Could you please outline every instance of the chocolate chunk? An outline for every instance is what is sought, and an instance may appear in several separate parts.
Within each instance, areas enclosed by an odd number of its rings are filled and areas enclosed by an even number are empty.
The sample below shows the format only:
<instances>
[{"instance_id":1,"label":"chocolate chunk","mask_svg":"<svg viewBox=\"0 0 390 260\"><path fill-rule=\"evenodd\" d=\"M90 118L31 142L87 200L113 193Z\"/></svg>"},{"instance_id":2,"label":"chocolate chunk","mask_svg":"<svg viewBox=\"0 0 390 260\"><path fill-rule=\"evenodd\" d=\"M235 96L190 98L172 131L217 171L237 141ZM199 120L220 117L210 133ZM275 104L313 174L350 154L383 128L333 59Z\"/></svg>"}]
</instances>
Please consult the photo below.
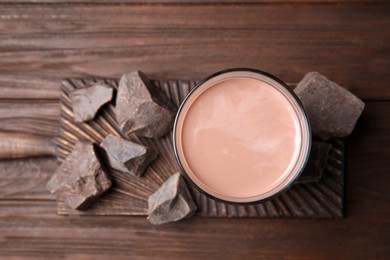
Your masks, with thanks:
<instances>
[{"instance_id":1,"label":"chocolate chunk","mask_svg":"<svg viewBox=\"0 0 390 260\"><path fill-rule=\"evenodd\" d=\"M113 135L109 135L102 141L101 146L105 150L111 167L120 171L132 174L136 176L141 176L151 162L157 158L157 152L149 148L144 146L121 138Z\"/></svg>"},{"instance_id":2,"label":"chocolate chunk","mask_svg":"<svg viewBox=\"0 0 390 260\"><path fill-rule=\"evenodd\" d=\"M301 100L310 120L313 134L322 137L345 137L351 133L364 108L364 103L350 92L317 72L311 72L306 74L302 80L294 90L297 95Z\"/></svg>"},{"instance_id":3,"label":"chocolate chunk","mask_svg":"<svg viewBox=\"0 0 390 260\"><path fill-rule=\"evenodd\" d=\"M180 173L175 173L153 194L148 198L149 214L148 219L152 224L157 225L165 223L177 221L187 217L191 216L196 212L197 208L192 198L185 181Z\"/></svg>"},{"instance_id":4,"label":"chocolate chunk","mask_svg":"<svg viewBox=\"0 0 390 260\"><path fill-rule=\"evenodd\" d=\"M295 183L300 183L315 182L319 181L322 177L325 170L327 166L329 152L332 146L333 145L323 142L313 141L309 158L305 168L301 175Z\"/></svg>"},{"instance_id":5,"label":"chocolate chunk","mask_svg":"<svg viewBox=\"0 0 390 260\"><path fill-rule=\"evenodd\" d=\"M83 142L77 141L70 155L66 159L63 164L59 166L50 180L47 185L47 189L52 193L56 194L57 198L66 202L72 209L85 210L94 202L106 191L111 187L111 182L106 173L102 169L101 165L96 153L95 145L89 142Z\"/></svg>"},{"instance_id":6,"label":"chocolate chunk","mask_svg":"<svg viewBox=\"0 0 390 260\"><path fill-rule=\"evenodd\" d=\"M113 93L113 89L110 87L102 83L95 83L84 88L78 89L70 93L70 96L72 100L73 109L74 117L75 122L82 122L90 120L94 118L97 112L101 107L112 99Z\"/></svg>"},{"instance_id":7,"label":"chocolate chunk","mask_svg":"<svg viewBox=\"0 0 390 260\"><path fill-rule=\"evenodd\" d=\"M160 89L151 82L142 72L135 71L128 74L122 75L119 85L116 103L116 118L120 126L122 133L127 134L133 133L137 135L152 138L157 138L165 134L171 130L176 114L177 108Z\"/></svg>"}]
</instances>

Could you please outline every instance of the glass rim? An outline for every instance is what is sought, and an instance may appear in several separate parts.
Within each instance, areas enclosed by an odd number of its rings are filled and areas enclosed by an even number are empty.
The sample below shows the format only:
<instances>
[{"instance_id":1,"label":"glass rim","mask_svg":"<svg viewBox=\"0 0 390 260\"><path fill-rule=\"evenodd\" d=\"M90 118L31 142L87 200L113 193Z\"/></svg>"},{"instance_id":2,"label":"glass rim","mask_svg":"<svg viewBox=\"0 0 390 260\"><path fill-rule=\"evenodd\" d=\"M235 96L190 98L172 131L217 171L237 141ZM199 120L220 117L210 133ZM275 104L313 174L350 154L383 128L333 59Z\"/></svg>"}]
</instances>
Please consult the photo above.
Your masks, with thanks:
<instances>
[{"instance_id":1,"label":"glass rim","mask_svg":"<svg viewBox=\"0 0 390 260\"><path fill-rule=\"evenodd\" d=\"M208 76L198 83L187 95L182 102L177 112L174 124L172 138L175 158L181 170L182 174L191 185L195 186L198 191L210 198L223 203L244 205L253 204L269 200L279 195L290 187L299 178L305 167L309 157L312 141L310 123L306 112L301 102L295 93L282 81L276 77L268 73L256 69L246 68L231 68L214 73ZM273 87L282 94L294 109L299 123L302 141L300 149L295 164L283 180L274 187L268 191L254 196L246 197L234 197L225 195L214 191L205 184L196 178L196 176L187 164L187 168L191 171L189 174L182 162L185 158L184 153L181 159L177 141L178 125L183 109L192 95L206 83L210 80L219 76L235 72L253 73L258 76L267 78L273 81L287 93L283 93L281 90L269 83L265 82ZM206 85L205 90L214 85L215 84ZM269 196L261 196L268 193L272 194ZM200 94L195 96L195 100ZM255 80L261 80L259 77ZM298 166L298 169L294 169Z\"/></svg>"}]
</instances>

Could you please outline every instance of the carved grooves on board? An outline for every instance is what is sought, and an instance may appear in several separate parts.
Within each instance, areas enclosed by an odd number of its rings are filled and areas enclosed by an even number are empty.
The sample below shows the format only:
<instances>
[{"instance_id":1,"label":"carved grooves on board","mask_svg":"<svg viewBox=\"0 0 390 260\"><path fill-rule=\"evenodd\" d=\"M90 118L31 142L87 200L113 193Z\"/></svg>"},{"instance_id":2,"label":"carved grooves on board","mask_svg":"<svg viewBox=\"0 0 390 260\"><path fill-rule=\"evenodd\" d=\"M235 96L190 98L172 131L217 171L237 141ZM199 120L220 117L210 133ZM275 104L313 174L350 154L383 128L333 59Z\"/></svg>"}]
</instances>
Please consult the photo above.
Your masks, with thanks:
<instances>
[{"instance_id":1,"label":"carved grooves on board","mask_svg":"<svg viewBox=\"0 0 390 260\"><path fill-rule=\"evenodd\" d=\"M299 184L295 185L278 197L264 203L242 206L224 204L207 197L192 187L193 196L199 208L198 214L202 216L217 217L255 217L272 218L281 217L304 218L338 218L343 217L343 194L344 152L344 140L334 139L329 141L332 145L329 157L329 163L323 178L319 182ZM162 138L156 139L139 138L135 136L129 136L132 140L151 147L159 152L159 157L149 167L143 177L139 178L107 168L114 181L113 188L106 194L89 210L85 212L76 211L69 208L62 202L58 202L58 214L123 215L147 215L147 199L169 176L179 170L174 157L172 142L172 132ZM71 151L76 140L80 138L89 140L96 143L100 143L104 137L110 133L117 135L121 135L115 119L114 111L115 95L113 101L103 107L94 120L83 123L73 123L73 114L69 92L75 89L80 88L91 82L103 82L112 86L116 89L119 81L114 79L94 78L92 79L70 79L62 82L61 101L61 113L59 134L56 141L58 160L60 164ZM193 81L154 81L176 105L179 105L192 88L197 84Z\"/></svg>"}]
</instances>

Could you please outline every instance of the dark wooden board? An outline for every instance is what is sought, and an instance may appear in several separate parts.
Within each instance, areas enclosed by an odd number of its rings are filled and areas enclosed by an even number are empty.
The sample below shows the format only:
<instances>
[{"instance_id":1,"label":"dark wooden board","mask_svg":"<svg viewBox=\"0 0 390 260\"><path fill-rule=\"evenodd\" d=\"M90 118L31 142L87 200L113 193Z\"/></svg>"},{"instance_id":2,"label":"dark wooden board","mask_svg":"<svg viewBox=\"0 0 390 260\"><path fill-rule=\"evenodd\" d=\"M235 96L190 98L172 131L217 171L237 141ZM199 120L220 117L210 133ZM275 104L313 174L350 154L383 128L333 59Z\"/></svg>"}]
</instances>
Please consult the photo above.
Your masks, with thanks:
<instances>
[{"instance_id":1,"label":"dark wooden board","mask_svg":"<svg viewBox=\"0 0 390 260\"><path fill-rule=\"evenodd\" d=\"M340 139L331 140L332 145L327 168L323 178L318 182L297 184L276 198L266 202L247 206L231 205L219 202L205 196L192 186L192 193L198 207L198 214L202 216L215 217L262 217L266 218L279 217L314 218L329 218L334 217L339 218L343 216L344 158L344 142ZM150 195L157 190L168 177L179 170L174 155L172 141L172 132L162 138L156 139L139 138L131 135L131 139L154 149L159 152L159 158L149 166L144 176L140 178L109 169L110 174L114 180L114 187L87 211L78 211L70 209L65 203L59 201L58 214L127 215L147 215L147 200ZM61 114L59 134L56 140L58 157L60 164L71 151L76 139L86 139L98 144L109 134L121 135L118 125L115 119L113 101L103 108L95 119L84 123L75 123L73 119L72 104L69 94L72 90L80 88L91 82L103 82L117 88L118 81L110 79L70 79L62 82L61 109ZM160 87L175 104L179 106L181 102L195 85L195 81L155 81L156 85Z\"/></svg>"}]
</instances>

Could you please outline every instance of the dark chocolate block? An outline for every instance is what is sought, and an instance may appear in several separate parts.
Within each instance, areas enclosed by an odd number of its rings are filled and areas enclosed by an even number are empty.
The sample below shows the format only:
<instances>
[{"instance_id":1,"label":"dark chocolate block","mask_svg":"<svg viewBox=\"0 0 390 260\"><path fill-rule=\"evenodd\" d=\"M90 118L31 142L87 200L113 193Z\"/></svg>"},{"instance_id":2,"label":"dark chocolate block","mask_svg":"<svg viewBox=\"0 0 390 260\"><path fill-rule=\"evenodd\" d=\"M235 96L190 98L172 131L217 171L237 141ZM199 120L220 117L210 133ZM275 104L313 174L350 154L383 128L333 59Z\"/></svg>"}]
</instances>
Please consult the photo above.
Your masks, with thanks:
<instances>
[{"instance_id":1,"label":"dark chocolate block","mask_svg":"<svg viewBox=\"0 0 390 260\"><path fill-rule=\"evenodd\" d=\"M327 166L329 152L332 146L333 145L323 142L313 141L309 158L305 168L301 175L295 183L318 182L322 177L325 170Z\"/></svg>"},{"instance_id":2,"label":"dark chocolate block","mask_svg":"<svg viewBox=\"0 0 390 260\"><path fill-rule=\"evenodd\" d=\"M89 142L83 142L77 141L70 155L66 159L62 165L57 168L54 174L48 183L47 188L50 192L55 194L59 200L65 201L72 209L85 210L94 202L106 191L111 187L111 182L107 174L103 170L96 153L95 145Z\"/></svg>"},{"instance_id":3,"label":"dark chocolate block","mask_svg":"<svg viewBox=\"0 0 390 260\"><path fill-rule=\"evenodd\" d=\"M132 174L136 176L141 176L150 163L157 158L157 152L149 148L139 144L129 141L117 136L109 135L102 141L101 146L105 150L111 167L120 171Z\"/></svg>"},{"instance_id":4,"label":"dark chocolate block","mask_svg":"<svg viewBox=\"0 0 390 260\"><path fill-rule=\"evenodd\" d=\"M133 133L137 135L152 138L157 138L169 132L172 128L176 114L177 108L158 87L153 84L142 72L134 71L121 77L119 85L116 103L116 117L122 132L127 135Z\"/></svg>"},{"instance_id":5,"label":"dark chocolate block","mask_svg":"<svg viewBox=\"0 0 390 260\"><path fill-rule=\"evenodd\" d=\"M313 134L324 138L331 137L345 137L351 133L364 108L364 104L362 101L347 90L317 72L308 72L305 76L294 90L294 91L301 100L310 120Z\"/></svg>"},{"instance_id":6,"label":"dark chocolate block","mask_svg":"<svg viewBox=\"0 0 390 260\"><path fill-rule=\"evenodd\" d=\"M175 173L153 194L149 197L148 202L148 210L149 214L148 219L152 224L157 225L165 223L177 221L182 219L188 217L192 216L196 211L197 207L192 198L185 181L180 173Z\"/></svg>"},{"instance_id":7,"label":"dark chocolate block","mask_svg":"<svg viewBox=\"0 0 390 260\"><path fill-rule=\"evenodd\" d=\"M113 93L113 89L110 87L102 83L95 83L84 88L78 89L70 93L70 95L72 102L74 117L75 122L82 122L90 120L94 118L97 112L101 107L112 99Z\"/></svg>"}]
</instances>

